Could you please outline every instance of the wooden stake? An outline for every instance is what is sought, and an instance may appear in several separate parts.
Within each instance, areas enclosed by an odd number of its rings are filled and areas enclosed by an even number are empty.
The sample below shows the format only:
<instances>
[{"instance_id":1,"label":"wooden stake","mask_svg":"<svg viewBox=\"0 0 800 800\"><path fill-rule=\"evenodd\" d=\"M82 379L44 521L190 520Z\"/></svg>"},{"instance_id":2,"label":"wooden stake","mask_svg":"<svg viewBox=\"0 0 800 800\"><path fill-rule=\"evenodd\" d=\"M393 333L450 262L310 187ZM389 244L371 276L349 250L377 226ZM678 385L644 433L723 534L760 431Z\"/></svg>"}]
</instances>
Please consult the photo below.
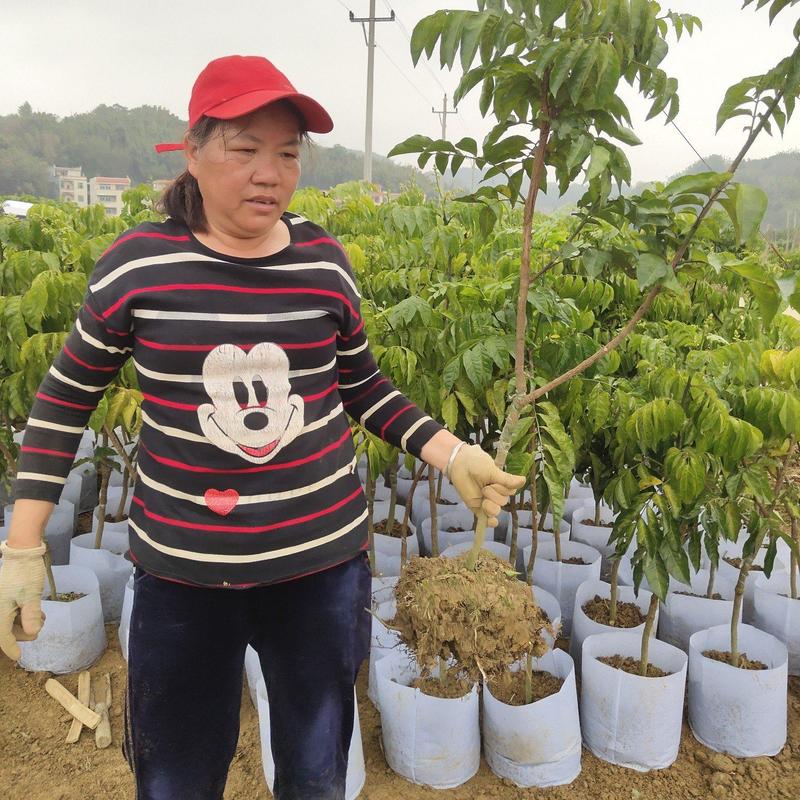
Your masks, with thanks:
<instances>
[{"instance_id":1,"label":"wooden stake","mask_svg":"<svg viewBox=\"0 0 800 800\"><path fill-rule=\"evenodd\" d=\"M89 671L84 671L79 674L78 681L78 701L82 703L88 707L90 702L91 680L91 676ZM70 728L65 741L67 743L76 743L79 739L84 724L78 719L73 718Z\"/></svg>"},{"instance_id":2,"label":"wooden stake","mask_svg":"<svg viewBox=\"0 0 800 800\"><path fill-rule=\"evenodd\" d=\"M99 692L104 699L94 706L94 711L100 715L100 722L95 731L95 742L97 747L101 749L108 747L111 743L111 731L109 715L112 701L110 675L109 673L104 673L103 680L104 691Z\"/></svg>"},{"instance_id":3,"label":"wooden stake","mask_svg":"<svg viewBox=\"0 0 800 800\"><path fill-rule=\"evenodd\" d=\"M51 677L45 684L45 689L47 693L63 706L72 716L79 720L84 725L93 730L97 727L100 721L100 716L93 711L86 705L82 703L60 683Z\"/></svg>"}]
</instances>

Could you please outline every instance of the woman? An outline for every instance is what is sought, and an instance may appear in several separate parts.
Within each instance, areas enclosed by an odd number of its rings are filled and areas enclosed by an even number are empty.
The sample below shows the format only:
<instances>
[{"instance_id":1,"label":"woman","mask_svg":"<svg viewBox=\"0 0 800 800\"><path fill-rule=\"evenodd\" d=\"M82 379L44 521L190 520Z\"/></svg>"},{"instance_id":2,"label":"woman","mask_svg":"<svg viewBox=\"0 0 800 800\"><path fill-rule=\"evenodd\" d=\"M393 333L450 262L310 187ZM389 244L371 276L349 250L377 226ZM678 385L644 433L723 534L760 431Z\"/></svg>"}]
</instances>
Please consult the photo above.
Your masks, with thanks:
<instances>
[{"instance_id":1,"label":"woman","mask_svg":"<svg viewBox=\"0 0 800 800\"><path fill-rule=\"evenodd\" d=\"M142 800L221 798L237 739L244 649L250 644L257 650L269 695L276 798L343 798L353 715L353 684L369 643L370 574L367 559L367 509L357 472L348 415L387 441L445 472L470 508L487 512L490 523L524 478L503 473L479 447L461 442L407 399L379 371L367 345L354 275L340 244L317 225L286 211L300 177L300 148L309 131L330 132L333 123L319 103L299 93L271 63L260 57L229 56L211 61L195 81L189 108L190 127L180 144L157 145L157 151L183 148L188 166L164 195L165 223L145 223L120 235L96 263L77 322L38 392L23 439L15 490L16 505L0 574L0 646L13 659L20 654L14 638L32 638L41 626L42 531L66 478L88 418L119 369L132 355L143 397L139 458L129 521L130 557L135 567L124 750ZM22 630L11 625L19 608Z\"/></svg>"}]
</instances>

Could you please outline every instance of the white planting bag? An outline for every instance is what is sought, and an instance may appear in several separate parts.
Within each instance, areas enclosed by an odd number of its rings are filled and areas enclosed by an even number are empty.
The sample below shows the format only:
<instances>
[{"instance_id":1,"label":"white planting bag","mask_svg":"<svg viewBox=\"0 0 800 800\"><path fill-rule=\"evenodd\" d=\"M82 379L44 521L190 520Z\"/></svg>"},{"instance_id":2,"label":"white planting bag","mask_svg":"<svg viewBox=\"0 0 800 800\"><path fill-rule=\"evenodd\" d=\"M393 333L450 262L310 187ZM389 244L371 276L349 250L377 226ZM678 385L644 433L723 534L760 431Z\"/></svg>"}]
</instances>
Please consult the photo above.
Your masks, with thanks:
<instances>
[{"instance_id":1,"label":"white planting bag","mask_svg":"<svg viewBox=\"0 0 800 800\"><path fill-rule=\"evenodd\" d=\"M409 659L414 659L409 650L403 645L397 632L386 627L382 622L392 620L396 614L396 600L393 598L378 605L372 616L368 677L368 697L378 709L379 703L375 667L378 661L390 654L397 653Z\"/></svg>"},{"instance_id":2,"label":"white planting bag","mask_svg":"<svg viewBox=\"0 0 800 800\"><path fill-rule=\"evenodd\" d=\"M471 543L474 539L474 518L471 511L464 506L444 513L440 511L437 520L439 553L443 552L448 547L465 542ZM421 522L418 528L421 533L421 546L423 554L430 555L432 546L431 531L431 517L425 517ZM451 532L446 529L452 527L461 528L464 530ZM487 530L486 538L490 540L494 537Z\"/></svg>"},{"instance_id":3,"label":"white planting bag","mask_svg":"<svg viewBox=\"0 0 800 800\"><path fill-rule=\"evenodd\" d=\"M568 637L571 633L575 594L579 585L589 579L599 579L601 564L601 554L596 550L586 545L565 540L562 544L562 558L578 557L590 563L586 565L567 564L555 561L555 544L542 544L538 546L533 571L533 583L549 592L558 599L561 609L563 635ZM529 548L524 554L525 564L531 559Z\"/></svg>"},{"instance_id":4,"label":"white planting bag","mask_svg":"<svg viewBox=\"0 0 800 800\"><path fill-rule=\"evenodd\" d=\"M376 664L376 673L384 750L389 767L411 782L440 789L453 788L466 782L478 771L480 760L479 708L477 688L474 684L469 693L460 698L450 699L431 697L408 685L420 674L417 664L398 654L390 654Z\"/></svg>"},{"instance_id":5,"label":"white planting bag","mask_svg":"<svg viewBox=\"0 0 800 800\"><path fill-rule=\"evenodd\" d=\"M380 551L390 556L401 557L402 539L385 534L374 533L376 551ZM415 526L409 518L406 540L407 546L407 559L414 555L419 555L419 546ZM373 509L373 520L379 522L388 518L389 502L384 500L374 502ZM395 521L401 524L405 513L405 507L398 503L395 506Z\"/></svg>"},{"instance_id":6,"label":"white planting bag","mask_svg":"<svg viewBox=\"0 0 800 800\"><path fill-rule=\"evenodd\" d=\"M371 582L372 600L373 607L388 600L394 599L395 595L395 588L400 576L385 576L383 577L373 577Z\"/></svg>"},{"instance_id":7,"label":"white planting bag","mask_svg":"<svg viewBox=\"0 0 800 800\"><path fill-rule=\"evenodd\" d=\"M552 594L541 588L535 585L531 587L534 600L539 607L547 614L554 632L555 636L545 630L544 633L544 638L550 649L554 649L555 641L559 634L561 629L561 609L557 599Z\"/></svg>"},{"instance_id":8,"label":"white planting bag","mask_svg":"<svg viewBox=\"0 0 800 800\"><path fill-rule=\"evenodd\" d=\"M742 554L741 541L737 546L732 543L726 543L727 547L724 551L721 545L719 557L718 575L736 586L739 576L740 570L727 562L725 557L740 558ZM748 624L754 624L754 605L755 585L757 580L764 575L763 570L755 570L751 568L746 578L742 609L741 621ZM767 549L761 548L755 558L753 564L763 568ZM784 569L784 565L776 558L774 562L773 569L777 571Z\"/></svg>"},{"instance_id":9,"label":"white planting bag","mask_svg":"<svg viewBox=\"0 0 800 800\"><path fill-rule=\"evenodd\" d=\"M128 659L128 645L130 625L130 619L133 605L134 587L134 581L132 573L125 585L118 634L122 655L126 662Z\"/></svg>"},{"instance_id":10,"label":"white planting bag","mask_svg":"<svg viewBox=\"0 0 800 800\"><path fill-rule=\"evenodd\" d=\"M793 675L800 675L800 599L791 599L789 572L782 571L773 573L768 580L764 574L755 581L754 600L754 627L771 634L788 647L788 674Z\"/></svg>"},{"instance_id":11,"label":"white planting bag","mask_svg":"<svg viewBox=\"0 0 800 800\"><path fill-rule=\"evenodd\" d=\"M717 600L674 593L688 591L704 595L707 588L709 574L708 570L701 570L692 576L691 585L679 584L670 578L670 589L665 602L661 604L659 612L658 638L688 653L690 636L696 631L727 623L732 617L734 587L728 580L715 576L714 592L719 594L725 599Z\"/></svg>"},{"instance_id":12,"label":"white planting bag","mask_svg":"<svg viewBox=\"0 0 800 800\"><path fill-rule=\"evenodd\" d=\"M256 709L258 708L257 693L258 682L264 679L257 651L249 643L245 651L244 668L250 697L253 704Z\"/></svg>"},{"instance_id":13,"label":"white planting bag","mask_svg":"<svg viewBox=\"0 0 800 800\"><path fill-rule=\"evenodd\" d=\"M365 782L365 766L357 702L355 700L353 730L348 755L348 760L346 777L345 800L355 800L360 794ZM275 767L271 747L271 734L268 697L264 681L262 677L258 682L256 692L263 771L268 788L272 792L275 775Z\"/></svg>"},{"instance_id":14,"label":"white planting bag","mask_svg":"<svg viewBox=\"0 0 800 800\"><path fill-rule=\"evenodd\" d=\"M602 555L601 574L605 580L610 575L611 565L610 557L615 553L615 543L609 544L608 540L612 532L611 528L584 523L584 519L594 519L595 511L594 503L588 503L575 511L572 516L571 527L571 539L588 545L598 550ZM613 512L605 506L601 506L601 523L611 523L614 518Z\"/></svg>"},{"instance_id":15,"label":"white planting bag","mask_svg":"<svg viewBox=\"0 0 800 800\"><path fill-rule=\"evenodd\" d=\"M97 578L92 571L84 567L66 565L52 567L58 593L84 593L84 597L68 602L48 601L50 594L49 581L45 580L42 609L46 616L45 623L34 641L19 643L21 654L19 665L30 671L45 671L61 674L85 670L101 657L107 645Z\"/></svg>"},{"instance_id":16,"label":"white planting bag","mask_svg":"<svg viewBox=\"0 0 800 800\"><path fill-rule=\"evenodd\" d=\"M510 554L510 547L502 543L487 539L483 543L481 549L492 553L508 563ZM473 543L470 541L450 546L441 553L442 557L447 558L454 558L465 555L472 549Z\"/></svg>"},{"instance_id":17,"label":"white planting bag","mask_svg":"<svg viewBox=\"0 0 800 800\"><path fill-rule=\"evenodd\" d=\"M102 535L102 545L100 549L94 549L94 534L90 533L82 534L73 538L70 544L70 564L89 567L97 576L100 587L100 594L105 622L119 621L121 614L125 585L133 570L133 563L123 558L129 547L128 532L122 533L110 531Z\"/></svg>"},{"instance_id":18,"label":"white planting bag","mask_svg":"<svg viewBox=\"0 0 800 800\"><path fill-rule=\"evenodd\" d=\"M584 742L595 755L608 762L640 771L667 768L677 759L680 741L688 656L679 649L655 639L650 640L648 661L663 671L673 673L661 678L649 678L631 674L598 661L598 657L620 655L640 659L641 635L635 636L628 633L593 634L584 640L582 652L582 682L580 711Z\"/></svg>"},{"instance_id":19,"label":"white planting bag","mask_svg":"<svg viewBox=\"0 0 800 800\"><path fill-rule=\"evenodd\" d=\"M773 636L743 623L739 627L738 642L739 652L768 665L768 670L745 670L704 657L702 653L707 650L730 651L730 626L722 625L694 633L690 639L689 654L689 724L696 739L711 749L741 757L774 756L783 748L787 737L787 650L785 645Z\"/></svg>"},{"instance_id":20,"label":"white planting bag","mask_svg":"<svg viewBox=\"0 0 800 800\"><path fill-rule=\"evenodd\" d=\"M561 650L554 650L533 661L534 671L545 671L565 680L559 692L527 705L517 706L505 704L494 697L485 683L483 694L483 727L484 753L489 766L495 774L523 788L555 786L571 783L581 771L581 736L574 668L571 657ZM523 664L515 664L512 670L522 669Z\"/></svg>"},{"instance_id":21,"label":"white planting bag","mask_svg":"<svg viewBox=\"0 0 800 800\"><path fill-rule=\"evenodd\" d=\"M570 653L576 665L576 670L581 670L582 648L584 640L589 636L597 634L614 633L631 634L640 641L645 623L632 628L618 628L596 622L584 613L582 606L597 594L602 598L610 598L611 585L594 578L583 583L577 589L574 601L573 625L570 640ZM645 616L648 612L651 593L640 588L638 599L634 593L633 587L619 587L618 588L618 602L633 602ZM655 636L658 623L658 610L651 635Z\"/></svg>"}]
</instances>

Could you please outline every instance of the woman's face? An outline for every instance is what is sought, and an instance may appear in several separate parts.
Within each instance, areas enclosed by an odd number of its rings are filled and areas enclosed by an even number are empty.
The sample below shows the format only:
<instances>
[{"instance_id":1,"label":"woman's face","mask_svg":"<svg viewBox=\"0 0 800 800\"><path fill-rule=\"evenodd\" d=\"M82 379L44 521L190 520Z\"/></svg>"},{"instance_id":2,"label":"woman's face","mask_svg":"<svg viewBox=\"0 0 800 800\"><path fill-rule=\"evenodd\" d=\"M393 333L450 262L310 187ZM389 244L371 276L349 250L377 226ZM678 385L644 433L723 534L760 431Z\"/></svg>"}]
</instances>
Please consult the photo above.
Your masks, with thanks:
<instances>
[{"instance_id":1,"label":"woman's face","mask_svg":"<svg viewBox=\"0 0 800 800\"><path fill-rule=\"evenodd\" d=\"M296 115L283 104L277 103L260 109L245 117L234 119L201 147L185 139L185 150L188 160L187 169L198 181L206 217L211 228L236 238L249 239L265 236L270 232L287 208L300 178L300 132Z\"/></svg>"}]
</instances>

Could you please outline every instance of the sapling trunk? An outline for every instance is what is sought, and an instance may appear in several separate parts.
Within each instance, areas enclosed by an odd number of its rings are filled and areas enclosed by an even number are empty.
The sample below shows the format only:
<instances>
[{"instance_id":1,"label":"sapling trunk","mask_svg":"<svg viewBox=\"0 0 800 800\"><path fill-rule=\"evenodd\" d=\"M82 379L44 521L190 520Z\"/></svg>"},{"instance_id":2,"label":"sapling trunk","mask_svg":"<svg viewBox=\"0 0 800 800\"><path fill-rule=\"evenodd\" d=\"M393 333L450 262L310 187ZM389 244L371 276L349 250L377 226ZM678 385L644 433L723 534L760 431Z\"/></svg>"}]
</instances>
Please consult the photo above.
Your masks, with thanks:
<instances>
[{"instance_id":1,"label":"sapling trunk","mask_svg":"<svg viewBox=\"0 0 800 800\"><path fill-rule=\"evenodd\" d=\"M518 544L518 527L519 529L518 519L516 499L516 495L512 495L510 499L510 503L509 507L511 520L511 532L510 545L509 562L513 567L516 563Z\"/></svg>"},{"instance_id":2,"label":"sapling trunk","mask_svg":"<svg viewBox=\"0 0 800 800\"><path fill-rule=\"evenodd\" d=\"M398 467L396 463L388 471L390 491L389 507L386 522L386 532L389 536L392 533L395 519L397 495L397 473Z\"/></svg>"},{"instance_id":3,"label":"sapling trunk","mask_svg":"<svg viewBox=\"0 0 800 800\"><path fill-rule=\"evenodd\" d=\"M659 598L654 592L651 596L646 620L642 637L640 659L640 676L646 676L649 656L649 646L651 634L654 625L656 613L658 608Z\"/></svg>"},{"instance_id":4,"label":"sapling trunk","mask_svg":"<svg viewBox=\"0 0 800 800\"><path fill-rule=\"evenodd\" d=\"M533 571L538 548L538 526L539 522L538 511L537 482L537 463L534 457L532 464L530 482L531 504L531 517L532 535L531 550L528 562L526 566L526 581L529 585L533 585Z\"/></svg>"},{"instance_id":5,"label":"sapling trunk","mask_svg":"<svg viewBox=\"0 0 800 800\"><path fill-rule=\"evenodd\" d=\"M610 626L616 626L616 622L618 605L618 575L621 562L619 558L614 558L612 566L610 580L610 592L609 623Z\"/></svg>"},{"instance_id":6,"label":"sapling trunk","mask_svg":"<svg viewBox=\"0 0 800 800\"><path fill-rule=\"evenodd\" d=\"M714 562L711 562L709 570L709 577L706 592L706 598L711 599L713 596L714 585L716 574L717 567Z\"/></svg>"},{"instance_id":7,"label":"sapling trunk","mask_svg":"<svg viewBox=\"0 0 800 800\"><path fill-rule=\"evenodd\" d=\"M734 668L739 666L740 658L738 647L738 635L739 623L743 601L746 582L750 569L762 545L766 532L766 527L757 537L752 553L742 559L734 595L734 602L731 621L731 634L730 663Z\"/></svg>"},{"instance_id":8,"label":"sapling trunk","mask_svg":"<svg viewBox=\"0 0 800 800\"><path fill-rule=\"evenodd\" d=\"M429 495L431 515L430 527L431 545L431 555L436 558L440 555L438 535L438 518L436 500L436 482L433 468L429 468L428 473ZM484 517L484 528L485 526L485 515Z\"/></svg>"},{"instance_id":9,"label":"sapling trunk","mask_svg":"<svg viewBox=\"0 0 800 800\"><path fill-rule=\"evenodd\" d=\"M798 598L797 584L798 560L796 552L800 549L800 533L796 519L792 517L791 524L791 529L793 542L794 546L791 551L790 556L790 596L793 600Z\"/></svg>"},{"instance_id":10,"label":"sapling trunk","mask_svg":"<svg viewBox=\"0 0 800 800\"><path fill-rule=\"evenodd\" d=\"M405 508L401 530L401 567L407 562L407 537L408 525L413 502L413 497L426 465L423 461L414 475L406 500Z\"/></svg>"},{"instance_id":11,"label":"sapling trunk","mask_svg":"<svg viewBox=\"0 0 800 800\"><path fill-rule=\"evenodd\" d=\"M55 580L52 568L52 553L49 544L45 536L44 540L45 548L44 558L43 559L50 588L50 600L55 601L57 596L57 592Z\"/></svg>"},{"instance_id":12,"label":"sapling trunk","mask_svg":"<svg viewBox=\"0 0 800 800\"><path fill-rule=\"evenodd\" d=\"M551 517L553 520L553 525L552 523L555 548L555 557L557 562L562 562L562 552L560 536L560 525L556 526L554 516L553 518L551 513Z\"/></svg>"},{"instance_id":13,"label":"sapling trunk","mask_svg":"<svg viewBox=\"0 0 800 800\"><path fill-rule=\"evenodd\" d=\"M366 492L368 511L368 537L370 560L373 578L378 575L375 542L375 536L373 515L375 482L371 475L371 471L368 469L366 480Z\"/></svg>"},{"instance_id":14,"label":"sapling trunk","mask_svg":"<svg viewBox=\"0 0 800 800\"><path fill-rule=\"evenodd\" d=\"M101 482L98 506L98 518L94 544L94 549L100 549L102 544L102 537L105 523L106 511L107 493L110 475L110 470L104 458L100 465L100 470Z\"/></svg>"},{"instance_id":15,"label":"sapling trunk","mask_svg":"<svg viewBox=\"0 0 800 800\"><path fill-rule=\"evenodd\" d=\"M598 527L601 523L601 500L595 500L595 508L594 525Z\"/></svg>"},{"instance_id":16,"label":"sapling trunk","mask_svg":"<svg viewBox=\"0 0 800 800\"><path fill-rule=\"evenodd\" d=\"M122 488L120 498L116 512L113 516L113 521L118 522L123 519L125 506L129 489L128 485L130 477L130 474L127 466L125 466L123 474Z\"/></svg>"},{"instance_id":17,"label":"sapling trunk","mask_svg":"<svg viewBox=\"0 0 800 800\"><path fill-rule=\"evenodd\" d=\"M441 501L441 495L443 479L444 475L440 469L437 480L436 493L436 501L437 503Z\"/></svg>"},{"instance_id":18,"label":"sapling trunk","mask_svg":"<svg viewBox=\"0 0 800 800\"><path fill-rule=\"evenodd\" d=\"M532 651L529 651L526 656L525 675L525 701L526 705L532 702L533 689L532 685L533 679L533 656Z\"/></svg>"}]
</instances>

